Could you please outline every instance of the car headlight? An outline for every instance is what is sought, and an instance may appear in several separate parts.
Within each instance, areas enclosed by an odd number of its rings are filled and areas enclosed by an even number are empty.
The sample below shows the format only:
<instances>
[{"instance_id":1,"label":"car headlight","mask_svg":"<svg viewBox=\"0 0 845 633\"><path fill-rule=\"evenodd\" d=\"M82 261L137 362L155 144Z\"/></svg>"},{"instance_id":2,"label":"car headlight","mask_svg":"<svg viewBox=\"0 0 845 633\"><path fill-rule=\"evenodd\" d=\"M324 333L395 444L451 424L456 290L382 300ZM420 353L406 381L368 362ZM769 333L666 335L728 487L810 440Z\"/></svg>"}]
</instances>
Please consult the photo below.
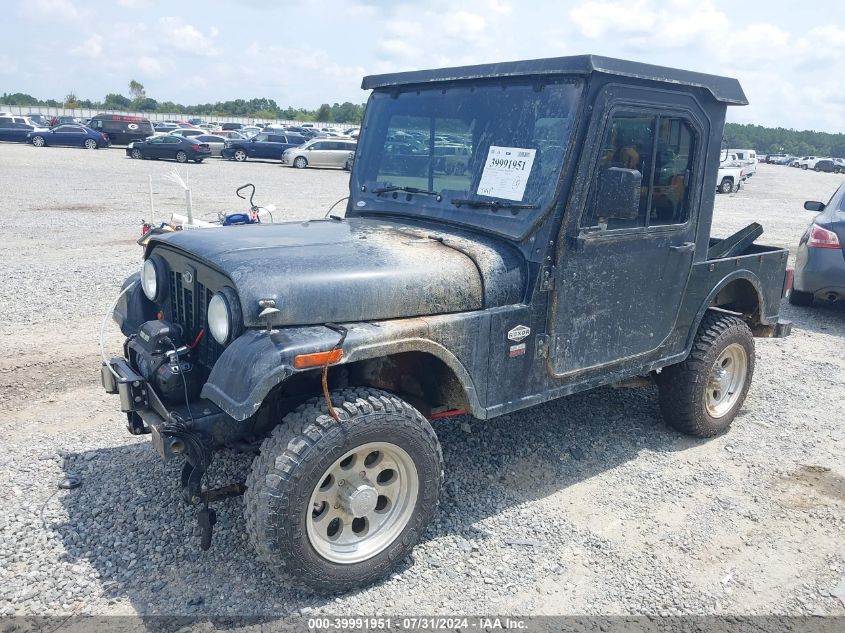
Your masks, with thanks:
<instances>
[{"instance_id":1,"label":"car headlight","mask_svg":"<svg viewBox=\"0 0 845 633\"><path fill-rule=\"evenodd\" d=\"M218 343L225 346L240 335L242 328L242 317L240 305L235 291L231 288L225 287L213 296L208 305L207 318L207 323L211 334Z\"/></svg>"},{"instance_id":2,"label":"car headlight","mask_svg":"<svg viewBox=\"0 0 845 633\"><path fill-rule=\"evenodd\" d=\"M166 265L163 259L157 255L153 255L144 262L142 269L141 278L142 288L148 299L154 302L160 302L159 299L163 296L166 289Z\"/></svg>"}]
</instances>

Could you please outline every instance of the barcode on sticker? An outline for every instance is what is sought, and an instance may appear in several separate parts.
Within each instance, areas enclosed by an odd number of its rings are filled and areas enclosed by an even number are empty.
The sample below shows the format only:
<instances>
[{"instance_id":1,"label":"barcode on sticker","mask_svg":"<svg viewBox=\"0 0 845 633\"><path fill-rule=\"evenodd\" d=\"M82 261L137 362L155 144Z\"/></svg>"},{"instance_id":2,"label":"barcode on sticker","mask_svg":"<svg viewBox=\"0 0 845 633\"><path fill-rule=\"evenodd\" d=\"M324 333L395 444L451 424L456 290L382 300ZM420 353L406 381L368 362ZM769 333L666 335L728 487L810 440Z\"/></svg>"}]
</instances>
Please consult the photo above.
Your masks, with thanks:
<instances>
[{"instance_id":1,"label":"barcode on sticker","mask_svg":"<svg viewBox=\"0 0 845 633\"><path fill-rule=\"evenodd\" d=\"M529 152L525 151L520 151L522 152L518 152L517 155L520 158L525 158L529 156L530 154Z\"/></svg>"}]
</instances>

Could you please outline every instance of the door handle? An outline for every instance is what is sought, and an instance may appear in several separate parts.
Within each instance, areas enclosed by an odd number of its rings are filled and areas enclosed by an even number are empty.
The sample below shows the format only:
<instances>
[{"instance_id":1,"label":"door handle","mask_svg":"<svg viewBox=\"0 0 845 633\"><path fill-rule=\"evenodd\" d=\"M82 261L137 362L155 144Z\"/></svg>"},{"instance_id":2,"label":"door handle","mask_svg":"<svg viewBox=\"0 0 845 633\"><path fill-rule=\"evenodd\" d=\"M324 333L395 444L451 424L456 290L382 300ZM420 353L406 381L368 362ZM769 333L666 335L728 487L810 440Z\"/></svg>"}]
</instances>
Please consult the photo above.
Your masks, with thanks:
<instances>
[{"instance_id":1,"label":"door handle","mask_svg":"<svg viewBox=\"0 0 845 633\"><path fill-rule=\"evenodd\" d=\"M693 252L695 249L695 242L686 242L679 245L670 245L669 248L670 250L675 252L684 253Z\"/></svg>"}]
</instances>

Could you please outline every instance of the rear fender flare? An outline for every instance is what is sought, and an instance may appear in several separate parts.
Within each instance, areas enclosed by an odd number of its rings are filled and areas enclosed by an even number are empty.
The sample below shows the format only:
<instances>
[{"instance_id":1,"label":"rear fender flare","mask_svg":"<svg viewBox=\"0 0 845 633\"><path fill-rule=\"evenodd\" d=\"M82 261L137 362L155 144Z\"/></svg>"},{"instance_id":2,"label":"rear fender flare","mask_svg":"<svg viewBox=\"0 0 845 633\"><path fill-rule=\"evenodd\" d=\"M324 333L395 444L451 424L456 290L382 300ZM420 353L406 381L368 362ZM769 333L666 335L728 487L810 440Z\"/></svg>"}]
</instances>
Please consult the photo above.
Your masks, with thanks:
<instances>
[{"instance_id":1,"label":"rear fender flare","mask_svg":"<svg viewBox=\"0 0 845 633\"><path fill-rule=\"evenodd\" d=\"M750 283L756 294L757 304L759 307L759 317L762 324L766 325L769 321L765 318L766 310L765 301L760 281L756 275L747 270L737 270L725 276L710 292L698 309L687 339L685 348L687 353L690 351L699 327L704 316L707 310L711 308L714 300L721 291L731 284L739 280L744 280Z\"/></svg>"}]
</instances>

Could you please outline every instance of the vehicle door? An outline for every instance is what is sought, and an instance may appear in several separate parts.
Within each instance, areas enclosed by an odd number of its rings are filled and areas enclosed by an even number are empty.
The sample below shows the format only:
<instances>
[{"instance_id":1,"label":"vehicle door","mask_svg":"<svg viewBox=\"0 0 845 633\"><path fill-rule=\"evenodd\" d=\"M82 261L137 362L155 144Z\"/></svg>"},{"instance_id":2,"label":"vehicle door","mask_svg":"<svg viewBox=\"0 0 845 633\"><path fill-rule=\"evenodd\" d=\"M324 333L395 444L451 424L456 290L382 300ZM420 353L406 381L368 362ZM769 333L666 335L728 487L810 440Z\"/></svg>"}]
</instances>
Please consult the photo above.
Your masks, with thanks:
<instances>
[{"instance_id":1,"label":"vehicle door","mask_svg":"<svg viewBox=\"0 0 845 633\"><path fill-rule=\"evenodd\" d=\"M306 153L306 157L310 166L324 166L330 161L330 156L329 141L318 141L310 145Z\"/></svg>"},{"instance_id":2,"label":"vehicle door","mask_svg":"<svg viewBox=\"0 0 845 633\"><path fill-rule=\"evenodd\" d=\"M672 333L690 275L695 247L697 216L701 195L714 196L713 187L703 188L704 157L703 146L709 139L709 120L692 98L675 97L675 102L650 104L655 97L632 87L609 86L595 105L589 138L601 139L601 144L591 143L580 159L557 255L550 321L554 332L550 339L549 365L553 374L560 377L621 364L648 360ZM614 185L622 176L630 176L627 203Z\"/></svg>"},{"instance_id":3,"label":"vehicle door","mask_svg":"<svg viewBox=\"0 0 845 633\"><path fill-rule=\"evenodd\" d=\"M86 134L85 130L81 127L69 125L61 125L53 130L52 141L52 145L69 146L82 146L83 140Z\"/></svg>"},{"instance_id":4,"label":"vehicle door","mask_svg":"<svg viewBox=\"0 0 845 633\"><path fill-rule=\"evenodd\" d=\"M5 141L13 141L18 140L17 135L19 132L20 125L11 120L0 119L0 140Z\"/></svg>"},{"instance_id":5,"label":"vehicle door","mask_svg":"<svg viewBox=\"0 0 845 633\"><path fill-rule=\"evenodd\" d=\"M344 166L348 157L349 151L346 143L334 141L329 143L331 149L329 155L329 166L340 168Z\"/></svg>"},{"instance_id":6,"label":"vehicle door","mask_svg":"<svg viewBox=\"0 0 845 633\"><path fill-rule=\"evenodd\" d=\"M265 158L269 157L269 151L267 147L267 142L269 138L269 134L258 134L244 143L248 156L254 158Z\"/></svg>"},{"instance_id":7,"label":"vehicle door","mask_svg":"<svg viewBox=\"0 0 845 633\"><path fill-rule=\"evenodd\" d=\"M167 148L164 141L175 137L160 136L158 137L153 137L147 140L144 144L143 150L146 156L150 158L160 158L164 157L164 152Z\"/></svg>"},{"instance_id":8,"label":"vehicle door","mask_svg":"<svg viewBox=\"0 0 845 633\"><path fill-rule=\"evenodd\" d=\"M186 140L185 137L177 136L167 136L162 139L161 147L161 158L175 159L176 154L181 149L186 149L182 147Z\"/></svg>"}]
</instances>

